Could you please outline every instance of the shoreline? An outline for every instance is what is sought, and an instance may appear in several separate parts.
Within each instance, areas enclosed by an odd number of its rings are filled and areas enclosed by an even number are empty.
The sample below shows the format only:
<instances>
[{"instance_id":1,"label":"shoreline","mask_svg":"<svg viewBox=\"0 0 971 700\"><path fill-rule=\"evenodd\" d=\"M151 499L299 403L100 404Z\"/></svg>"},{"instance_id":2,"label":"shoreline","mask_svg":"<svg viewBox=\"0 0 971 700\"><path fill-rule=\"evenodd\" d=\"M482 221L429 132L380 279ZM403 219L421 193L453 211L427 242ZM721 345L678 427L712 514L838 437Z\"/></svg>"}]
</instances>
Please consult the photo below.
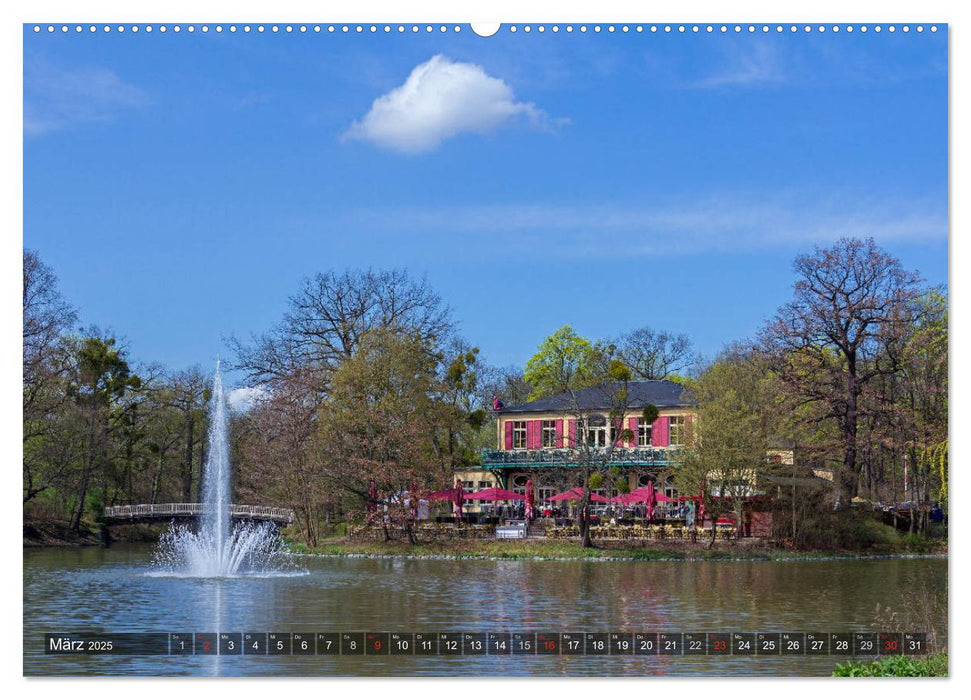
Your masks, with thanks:
<instances>
[{"instance_id":1,"label":"shoreline","mask_svg":"<svg viewBox=\"0 0 971 700\"><path fill-rule=\"evenodd\" d=\"M544 539L508 540L458 540L412 544L402 541L353 541L343 537L333 537L314 547L284 538L285 545L294 556L338 558L462 561L542 561L677 562L721 561L728 562L755 561L859 561L885 559L948 559L947 541L927 540L917 547L891 544L857 550L795 550L760 539L718 541L710 550L705 542L674 541L600 541L594 548L583 548L577 541ZM91 528L83 528L81 539L76 539L59 527L38 528L34 522L24 532L23 549L104 547L106 542ZM161 530L152 526L137 526L111 538L111 542L121 545L153 544L158 542Z\"/></svg>"},{"instance_id":2,"label":"shoreline","mask_svg":"<svg viewBox=\"0 0 971 700\"><path fill-rule=\"evenodd\" d=\"M506 541L499 543L487 541L472 544L450 545L410 545L402 543L358 543L336 542L312 548L290 542L292 554L298 556L329 558L386 559L456 561L544 561L677 562L719 561L728 562L755 561L858 561L888 559L948 559L948 551L937 549L926 551L891 550L881 551L832 551L812 550L802 551L760 546L742 546L732 543L711 549L693 544L689 545L682 543L659 547L611 547L583 548L577 543L515 542Z\"/></svg>"}]
</instances>

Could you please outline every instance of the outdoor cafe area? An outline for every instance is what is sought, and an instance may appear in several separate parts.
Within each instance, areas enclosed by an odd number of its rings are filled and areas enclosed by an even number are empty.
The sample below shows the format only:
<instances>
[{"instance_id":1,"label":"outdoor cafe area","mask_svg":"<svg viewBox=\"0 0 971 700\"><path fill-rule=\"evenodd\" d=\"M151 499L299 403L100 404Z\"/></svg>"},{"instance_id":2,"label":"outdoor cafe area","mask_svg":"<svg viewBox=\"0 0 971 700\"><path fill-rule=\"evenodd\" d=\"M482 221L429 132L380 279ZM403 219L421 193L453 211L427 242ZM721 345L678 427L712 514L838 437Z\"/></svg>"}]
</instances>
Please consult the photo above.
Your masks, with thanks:
<instances>
[{"instance_id":1,"label":"outdoor cafe area","mask_svg":"<svg viewBox=\"0 0 971 700\"><path fill-rule=\"evenodd\" d=\"M699 530L712 527L710 519L706 519L700 497L669 497L656 491L652 484L612 498L591 491L585 514L580 512L585 493L578 487L537 502L532 496L532 489L527 485L526 494L494 488L468 493L459 487L425 495L427 500L452 501L452 514L435 516L434 521L441 526L485 526L500 529L516 528L532 534L544 534L551 538L569 538L578 536L580 523L584 516L590 525L592 537L618 539L696 539ZM727 538L735 533L736 527L732 517L722 517L714 526ZM465 512L470 502L479 502L478 512Z\"/></svg>"}]
</instances>

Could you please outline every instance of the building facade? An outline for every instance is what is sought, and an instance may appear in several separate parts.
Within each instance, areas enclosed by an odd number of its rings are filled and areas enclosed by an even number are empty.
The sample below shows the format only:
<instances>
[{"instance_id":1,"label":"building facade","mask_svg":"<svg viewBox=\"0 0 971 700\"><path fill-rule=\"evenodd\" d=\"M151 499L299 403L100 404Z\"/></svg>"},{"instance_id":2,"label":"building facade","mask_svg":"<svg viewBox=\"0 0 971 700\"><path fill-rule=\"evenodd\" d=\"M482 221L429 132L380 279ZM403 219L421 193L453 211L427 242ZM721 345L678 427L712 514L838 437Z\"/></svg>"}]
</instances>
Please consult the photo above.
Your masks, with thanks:
<instances>
[{"instance_id":1,"label":"building facade","mask_svg":"<svg viewBox=\"0 0 971 700\"><path fill-rule=\"evenodd\" d=\"M475 475L491 474L498 486L523 494L531 478L539 502L572 487L582 485L581 460L594 458L604 467L617 467L632 489L654 482L657 490L669 496L678 496L670 479L670 470L676 466L678 451L685 444L694 414L681 384L666 380L627 382L625 395L619 393L619 385L606 385L546 398L502 409L496 413L497 421L496 448L482 451L480 471ZM646 408L651 415L656 408L657 416L649 421L644 416ZM599 488L601 495L614 496Z\"/></svg>"}]
</instances>

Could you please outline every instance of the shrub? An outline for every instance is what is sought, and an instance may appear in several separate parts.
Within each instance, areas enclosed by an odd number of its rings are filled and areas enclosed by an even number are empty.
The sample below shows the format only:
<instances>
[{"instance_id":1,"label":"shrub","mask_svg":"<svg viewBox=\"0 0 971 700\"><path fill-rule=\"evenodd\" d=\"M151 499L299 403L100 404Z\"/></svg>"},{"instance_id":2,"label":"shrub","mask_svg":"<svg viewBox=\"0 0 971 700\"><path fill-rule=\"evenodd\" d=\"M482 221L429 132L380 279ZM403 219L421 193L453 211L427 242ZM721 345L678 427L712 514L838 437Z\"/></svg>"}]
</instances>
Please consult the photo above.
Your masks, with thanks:
<instances>
[{"instance_id":1,"label":"shrub","mask_svg":"<svg viewBox=\"0 0 971 700\"><path fill-rule=\"evenodd\" d=\"M832 675L840 677L948 677L948 654L944 652L925 657L901 656L884 657L870 662L863 662L851 661L837 666Z\"/></svg>"}]
</instances>

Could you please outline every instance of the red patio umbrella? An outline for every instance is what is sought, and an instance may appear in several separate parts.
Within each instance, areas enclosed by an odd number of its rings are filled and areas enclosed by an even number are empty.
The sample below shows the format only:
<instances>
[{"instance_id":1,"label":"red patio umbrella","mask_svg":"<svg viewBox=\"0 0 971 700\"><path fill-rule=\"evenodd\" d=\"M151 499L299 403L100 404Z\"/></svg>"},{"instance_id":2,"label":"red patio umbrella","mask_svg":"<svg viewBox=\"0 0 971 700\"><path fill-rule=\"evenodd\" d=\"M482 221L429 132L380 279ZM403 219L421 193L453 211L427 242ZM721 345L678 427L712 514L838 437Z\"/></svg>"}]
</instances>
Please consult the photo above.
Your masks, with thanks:
<instances>
[{"instance_id":1,"label":"red patio umbrella","mask_svg":"<svg viewBox=\"0 0 971 700\"><path fill-rule=\"evenodd\" d=\"M455 496L454 502L455 504L455 513L457 518L460 519L463 517L463 505L465 498L465 494L460 481L456 481Z\"/></svg>"},{"instance_id":2,"label":"red patio umbrella","mask_svg":"<svg viewBox=\"0 0 971 700\"><path fill-rule=\"evenodd\" d=\"M451 488L425 494L421 497L426 500L453 501L456 499L456 493L457 489Z\"/></svg>"},{"instance_id":3,"label":"red patio umbrella","mask_svg":"<svg viewBox=\"0 0 971 700\"><path fill-rule=\"evenodd\" d=\"M653 481L649 481L646 488L645 502L647 509L647 517L650 521L654 519L655 511L655 507L657 500Z\"/></svg>"},{"instance_id":4,"label":"red patio umbrella","mask_svg":"<svg viewBox=\"0 0 971 700\"><path fill-rule=\"evenodd\" d=\"M584 490L579 487L574 488L553 496L547 499L549 501L581 500L584 495ZM590 501L601 503L607 503L611 500L607 498L595 493L590 493Z\"/></svg>"},{"instance_id":5,"label":"red patio umbrella","mask_svg":"<svg viewBox=\"0 0 971 700\"><path fill-rule=\"evenodd\" d=\"M499 488L488 488L469 494L464 495L466 500L486 500L493 501L516 500L524 500L526 496L518 493Z\"/></svg>"},{"instance_id":6,"label":"red patio umbrella","mask_svg":"<svg viewBox=\"0 0 971 700\"><path fill-rule=\"evenodd\" d=\"M627 494L623 494L613 499L612 502L628 505L635 503L642 503L646 501L648 491L648 487L644 486L633 490ZM655 492L655 500L658 502L665 502L675 500L659 492Z\"/></svg>"}]
</instances>

